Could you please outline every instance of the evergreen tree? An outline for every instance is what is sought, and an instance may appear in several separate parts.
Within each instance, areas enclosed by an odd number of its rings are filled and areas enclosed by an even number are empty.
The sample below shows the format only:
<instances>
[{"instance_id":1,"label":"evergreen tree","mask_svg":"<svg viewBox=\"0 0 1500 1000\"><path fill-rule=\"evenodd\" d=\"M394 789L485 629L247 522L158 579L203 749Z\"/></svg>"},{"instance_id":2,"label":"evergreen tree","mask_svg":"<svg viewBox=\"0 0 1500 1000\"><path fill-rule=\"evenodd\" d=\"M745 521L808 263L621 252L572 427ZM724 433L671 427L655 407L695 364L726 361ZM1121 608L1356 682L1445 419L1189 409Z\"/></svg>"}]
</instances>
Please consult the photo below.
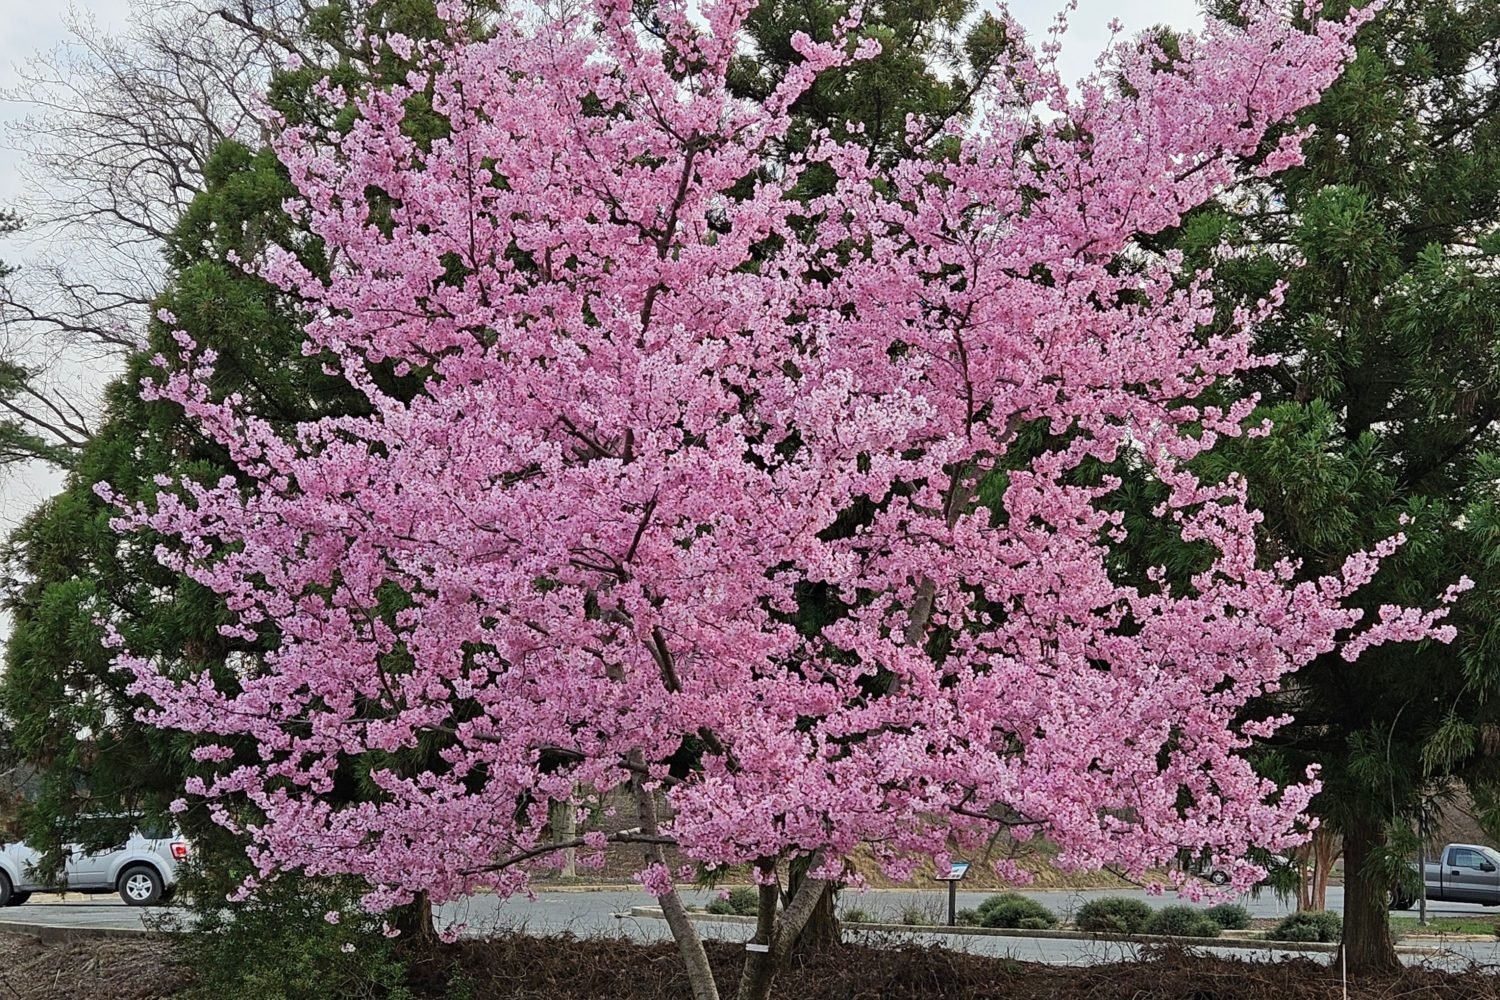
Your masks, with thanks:
<instances>
[{"instance_id":1,"label":"evergreen tree","mask_svg":"<svg viewBox=\"0 0 1500 1000\"><path fill-rule=\"evenodd\" d=\"M987 12L976 16L974 0L885 0L861 6L862 34L880 41L880 55L826 72L791 106L795 125L782 144L788 154L804 151L815 129L841 134L849 122L861 127L860 140L877 160L890 162L909 145L906 130L907 117L914 114L935 127L947 118L968 116L974 96L1001 64L1008 38L1003 24ZM730 84L740 96L761 101L769 98L791 67L801 60L790 40L799 31L820 42L834 38L839 22L849 15L852 4L835 2L795 3L784 0L764 0L751 13L745 25L751 48L731 67ZM820 193L829 176L819 171L803 183L808 194Z\"/></svg>"},{"instance_id":2,"label":"evergreen tree","mask_svg":"<svg viewBox=\"0 0 1500 1000\"><path fill-rule=\"evenodd\" d=\"M142 388L158 377L154 357L174 358L180 350L172 331L181 330L220 356L215 392L238 392L260 416L285 429L332 412L360 413L364 399L323 373L321 359L302 356L302 318L294 301L231 261L252 260L273 243L297 253L315 271L326 268L317 241L298 229L283 204L294 192L274 152L227 140L205 157L203 192L193 200L164 245L172 280L158 302L147 349L131 359L124 375L108 387L101 424L73 458L64 488L25 519L4 547L4 605L13 620L0 687L0 709L10 723L14 753L37 771L39 793L25 808L24 831L58 866L60 845L76 837L78 816L89 811L160 817L192 771L191 743L141 723L125 678L111 669L105 626L183 671L208 667L224 677L255 668L255 659L274 638L230 640L217 631L228 618L221 601L186 578L160 568L147 545L124 541L109 526L115 511L95 494L95 483L107 482L132 500L155 497L157 477L179 475L209 483L235 471L229 457L198 434L176 405L142 398ZM364 40L367 31L432 37L443 29L430 0L379 0L308 8L301 47L323 61L278 75L269 95L273 107L293 121L329 112L312 89L325 75L352 89L405 75L410 64ZM200 810L182 819L199 844L226 860L241 849ZM0 368L0 394L7 386L5 369ZM415 107L414 128L424 119Z\"/></svg>"},{"instance_id":3,"label":"evergreen tree","mask_svg":"<svg viewBox=\"0 0 1500 1000\"><path fill-rule=\"evenodd\" d=\"M153 376L149 355L141 355L108 391L105 419L69 474L64 490L27 517L6 545L7 607L13 619L0 694L19 752L41 768L42 795L31 805L33 839L55 846L65 840L79 811L157 812L180 793L189 747L137 721L124 678L111 671L103 633L105 623L183 667L230 664L232 656L254 656L255 647L219 636L217 626L227 620L218 600L187 580L155 566L149 548L122 544L108 523L114 512L93 492L95 482L114 482L129 495L152 495L155 476L178 472L215 480L228 469L226 458L188 429L177 408L141 399L142 382ZM286 240L290 232L279 204L291 191L274 157L228 142L209 160L205 188L171 238L170 252L176 278L159 304L186 330L224 356L223 388L244 392L263 409L289 420L319 410L321 374L315 363L299 358L300 331L273 288L225 262L229 249L248 254L268 239ZM164 324L155 325L151 337L160 352L176 350Z\"/></svg>"},{"instance_id":4,"label":"evergreen tree","mask_svg":"<svg viewBox=\"0 0 1500 1000\"><path fill-rule=\"evenodd\" d=\"M1495 428L1500 414L1500 96L1500 6L1481 0L1392 0L1359 35L1358 59L1304 120L1318 130L1306 144L1306 164L1189 219L1175 238L1196 261L1214 266L1225 306L1255 301L1285 281L1287 302L1278 320L1260 328L1258 348L1278 360L1248 376L1239 390L1259 392L1274 427L1268 440L1243 442L1214 456L1247 473L1266 534L1312 578L1336 569L1346 556L1402 531L1409 539L1358 599L1373 618L1384 603L1431 604L1464 573L1478 583L1456 606L1457 643L1371 651L1352 664L1334 655L1319 658L1269 701L1296 717L1267 744L1267 766L1287 775L1318 763L1325 786L1313 812L1343 836L1345 856L1345 953L1351 973L1396 969L1385 909L1391 893L1412 895L1405 869L1415 846L1409 833L1423 801L1464 787L1495 821L1500 768L1493 753L1500 678L1500 441ZM1237 249L1226 256L1216 251L1224 240ZM1332 4L1326 14L1337 18L1347 5Z\"/></svg>"}]
</instances>

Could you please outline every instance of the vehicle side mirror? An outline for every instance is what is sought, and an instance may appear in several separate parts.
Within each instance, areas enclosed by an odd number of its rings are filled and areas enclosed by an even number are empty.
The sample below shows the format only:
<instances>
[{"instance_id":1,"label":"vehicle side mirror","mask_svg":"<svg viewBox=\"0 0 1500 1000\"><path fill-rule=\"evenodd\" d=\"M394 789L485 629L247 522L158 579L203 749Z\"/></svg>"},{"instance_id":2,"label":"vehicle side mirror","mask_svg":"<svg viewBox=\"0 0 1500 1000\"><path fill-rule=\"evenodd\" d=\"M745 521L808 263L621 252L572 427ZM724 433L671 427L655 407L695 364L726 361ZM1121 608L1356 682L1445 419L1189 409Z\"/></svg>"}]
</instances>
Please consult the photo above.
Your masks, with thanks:
<instances>
[{"instance_id":1,"label":"vehicle side mirror","mask_svg":"<svg viewBox=\"0 0 1500 1000\"><path fill-rule=\"evenodd\" d=\"M1479 865L1479 870L1486 872L1492 872L1496 871L1496 865L1488 861L1481 861Z\"/></svg>"}]
</instances>

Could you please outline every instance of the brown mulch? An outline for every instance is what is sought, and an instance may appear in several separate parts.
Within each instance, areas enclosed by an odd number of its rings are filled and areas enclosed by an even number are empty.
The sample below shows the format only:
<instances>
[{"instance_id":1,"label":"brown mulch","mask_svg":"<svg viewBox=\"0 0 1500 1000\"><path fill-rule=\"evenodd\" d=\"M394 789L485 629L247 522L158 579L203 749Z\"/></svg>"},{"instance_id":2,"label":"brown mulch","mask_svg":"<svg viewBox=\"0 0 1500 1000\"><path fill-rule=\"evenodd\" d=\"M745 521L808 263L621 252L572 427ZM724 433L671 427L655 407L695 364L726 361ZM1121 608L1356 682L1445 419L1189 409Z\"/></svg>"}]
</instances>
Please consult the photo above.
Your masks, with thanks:
<instances>
[{"instance_id":1,"label":"brown mulch","mask_svg":"<svg viewBox=\"0 0 1500 1000\"><path fill-rule=\"evenodd\" d=\"M31 935L0 931L0 1000L164 1000L175 996L188 979L186 971L172 964L171 943L159 938L113 938L81 940L62 944L44 944Z\"/></svg>"},{"instance_id":2,"label":"brown mulch","mask_svg":"<svg viewBox=\"0 0 1500 1000\"><path fill-rule=\"evenodd\" d=\"M1157 949L1146 960L1080 968L1052 966L910 946L886 949L848 946L779 974L773 995L781 1000L1171 1000L1336 1000L1342 996L1338 975L1323 961L1296 959L1273 963L1195 956L1173 948ZM475 1000L688 1000L690 994L675 947L567 938L542 939L517 937L459 944L440 966L429 967L425 995L434 999L446 995L442 985L455 967L462 968ZM1479 970L1458 974L1416 967L1394 977L1350 983L1351 1000L1418 998L1437 1000L1500 1000L1500 978ZM732 997L742 948L712 943L708 946L720 987Z\"/></svg>"},{"instance_id":3,"label":"brown mulch","mask_svg":"<svg viewBox=\"0 0 1500 1000\"><path fill-rule=\"evenodd\" d=\"M884 949L848 946L782 972L773 993L778 1000L1313 1000L1340 1000L1339 976L1323 960L1295 959L1270 963L1191 955L1174 948L1158 948L1141 961L1077 968L1051 966L909 946ZM422 1000L446 1000L461 981L461 995L477 1000L689 1000L689 991L674 945L637 945L622 941L514 936L459 944L412 963L413 993ZM27 935L0 932L0 1000L172 1000L187 982L188 974L172 964L170 942L160 938L120 938L45 945ZM1479 969L1459 974L1415 967L1393 977L1350 982L1351 1000L1500 1000L1500 977ZM711 942L708 947L720 985L731 997L743 949Z\"/></svg>"}]
</instances>

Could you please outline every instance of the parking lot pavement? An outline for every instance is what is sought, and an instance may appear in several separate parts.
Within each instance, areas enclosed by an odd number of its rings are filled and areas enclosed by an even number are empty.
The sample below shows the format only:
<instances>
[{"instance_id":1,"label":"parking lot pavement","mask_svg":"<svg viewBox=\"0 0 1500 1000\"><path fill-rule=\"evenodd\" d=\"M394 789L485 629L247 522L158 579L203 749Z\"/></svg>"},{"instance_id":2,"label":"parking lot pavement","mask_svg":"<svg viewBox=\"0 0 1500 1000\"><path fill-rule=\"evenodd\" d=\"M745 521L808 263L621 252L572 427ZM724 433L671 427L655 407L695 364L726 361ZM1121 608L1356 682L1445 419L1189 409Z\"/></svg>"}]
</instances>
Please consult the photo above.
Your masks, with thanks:
<instances>
[{"instance_id":1,"label":"parking lot pavement","mask_svg":"<svg viewBox=\"0 0 1500 1000\"><path fill-rule=\"evenodd\" d=\"M479 937L512 931L544 935L570 933L582 937L617 937L637 941L665 940L669 934L662 920L629 916L630 907L650 905L656 901L639 890L541 892L533 899L515 898L504 901L486 893L440 907L436 917L442 926L460 925L463 935ZM1118 961L1136 957L1137 945L1119 942L1005 937L957 937L915 930L901 933L850 933L850 940L877 947L938 944L951 949L1045 963L1075 965ZM142 930L158 909L128 907L115 898L69 896L0 909L0 924L36 924L58 927ZM843 906L858 906L880 920L914 907L936 916L945 912L946 898L940 889L876 891L844 894ZM1471 962L1500 968L1500 941L1446 943L1443 956L1402 955L1406 962L1464 967ZM1126 895L1139 896L1155 907L1178 901L1171 895L1154 897L1135 891L1038 892L1032 896L1065 917L1090 898ZM699 923L700 932L710 939L746 941L752 928L746 924ZM1243 901L1255 916L1274 917L1289 910L1270 896ZM1206 952L1275 961L1288 957L1286 952L1211 948ZM1487 912L1477 905L1447 904L1428 910L1434 916ZM703 905L715 897L711 891L684 892L687 902ZM988 893L960 893L959 908L976 906ZM1342 892L1330 889L1330 906L1342 906Z\"/></svg>"},{"instance_id":2,"label":"parking lot pavement","mask_svg":"<svg viewBox=\"0 0 1500 1000\"><path fill-rule=\"evenodd\" d=\"M479 895L443 908L454 920L477 926L498 921L509 924L521 922L554 930L607 927L613 922L607 914L628 911L631 906L651 905L654 901L642 891L606 890L586 892L542 892L534 902L519 898L503 901L489 895ZM946 890L935 883L932 889L874 890L862 893L847 891L840 894L840 908L856 907L869 913L876 922L899 922L899 915L914 909L938 923L946 919ZM1028 897L1051 909L1066 922L1089 899L1124 896L1139 898L1155 908L1184 902L1171 893L1153 896L1139 890L1051 890L1026 893ZM1256 895L1245 895L1238 900L1255 918L1276 918L1290 913L1295 907L1267 892ZM1496 915L1496 910L1475 904L1443 904L1429 905L1428 916ZM991 892L961 892L957 894L958 909L976 908ZM715 897L713 891L684 891L684 902L703 906ZM1329 909L1342 911L1343 889L1331 886L1328 896Z\"/></svg>"}]
</instances>

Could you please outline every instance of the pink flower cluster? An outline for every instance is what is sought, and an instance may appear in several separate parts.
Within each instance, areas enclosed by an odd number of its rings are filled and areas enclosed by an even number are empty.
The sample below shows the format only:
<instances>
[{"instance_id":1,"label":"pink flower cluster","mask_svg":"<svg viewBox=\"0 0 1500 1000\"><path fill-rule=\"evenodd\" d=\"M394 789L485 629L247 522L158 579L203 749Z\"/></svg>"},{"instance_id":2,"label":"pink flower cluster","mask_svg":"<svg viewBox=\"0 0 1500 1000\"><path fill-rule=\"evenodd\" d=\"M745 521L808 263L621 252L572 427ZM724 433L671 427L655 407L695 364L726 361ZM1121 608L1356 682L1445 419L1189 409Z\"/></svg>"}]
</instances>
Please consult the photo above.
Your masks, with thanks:
<instances>
[{"instance_id":1,"label":"pink flower cluster","mask_svg":"<svg viewBox=\"0 0 1500 1000\"><path fill-rule=\"evenodd\" d=\"M583 830L595 795L644 779L671 804L660 834L709 867L820 852L823 872L867 842L898 872L913 856L977 845L1002 826L1057 842L1063 867L1117 865L1139 874L1189 845L1230 858L1299 841L1313 780L1282 789L1254 773L1243 751L1284 719L1237 721L1244 704L1317 655L1394 639L1447 638L1434 613L1390 608L1363 630L1344 599L1374 571L1375 556L1354 558L1342 576L1298 583L1292 564L1267 565L1242 481L1202 482L1188 463L1221 436L1239 434L1253 399L1222 411L1196 403L1207 386L1250 365L1247 326L1205 334L1213 309L1202 280L1182 280L1180 260L1133 245L1221 191L1272 126L1316 99L1346 58L1351 25L1323 22L1309 34L1257 3L1245 28L1214 23L1161 72L1149 47L1121 44L1075 92L1021 42L966 121L909 122L914 151L895 166L877 166L848 135L819 134L805 156L780 156L790 105L823 69L872 54L873 44L795 42L803 60L765 105L733 99L724 82L749 4L741 0L656 5L665 44L619 0L597 0L545 18L518 15L489 38L440 46L407 86L353 96L360 115L345 135L284 129L278 149L302 197L294 208L328 249L332 274L317 276L284 252L253 264L307 305L307 349L365 394L370 413L308 422L288 436L239 398L210 395L211 357L185 344L156 387L233 454L243 478L167 485L152 505L121 505L118 526L176 538L159 557L224 596L240 635L275 635L274 651L232 683L121 654L156 723L213 737L198 794L255 804L254 857L262 869L359 874L375 909L427 892L440 901L486 886L522 892L554 802L576 799ZM1209 554L1192 579L1121 580L1109 546L1129 543L1111 500L1121 481L1078 476L1090 459L1163 484L1159 519ZM352 758L439 737L436 767L373 772L377 794L352 804L333 798L335 772ZM407 96L425 90L452 128L425 147L402 130ZM802 204L790 194L814 165L838 178L831 193ZM816 632L796 624L810 593L838 612ZM672 873L653 865L638 876L653 893L670 889ZM688 743L703 753L686 775L666 765ZM1016 450L1026 425L1049 429L1046 447ZM416 390L390 391L392 369Z\"/></svg>"}]
</instances>

